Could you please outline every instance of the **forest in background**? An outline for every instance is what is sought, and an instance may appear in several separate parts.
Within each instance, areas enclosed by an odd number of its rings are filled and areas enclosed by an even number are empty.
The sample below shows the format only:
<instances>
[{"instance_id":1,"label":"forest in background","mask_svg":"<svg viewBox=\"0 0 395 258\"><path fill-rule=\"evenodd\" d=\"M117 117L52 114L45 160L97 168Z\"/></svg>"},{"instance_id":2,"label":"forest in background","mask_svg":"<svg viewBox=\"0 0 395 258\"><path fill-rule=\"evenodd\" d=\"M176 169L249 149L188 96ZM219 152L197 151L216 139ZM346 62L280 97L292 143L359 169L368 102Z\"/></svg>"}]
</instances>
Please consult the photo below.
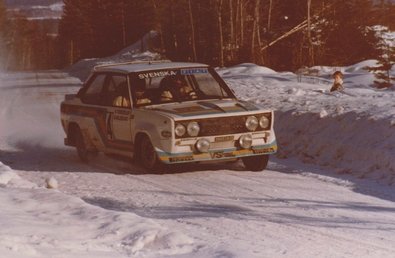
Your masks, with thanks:
<instances>
[{"instance_id":1,"label":"forest in background","mask_svg":"<svg viewBox=\"0 0 395 258\"><path fill-rule=\"evenodd\" d=\"M3 0L0 0L0 57L3 70L26 70L64 68L82 59L103 57L111 55L135 42L152 29L160 33L150 47L173 61L193 61L207 63L216 66L227 66L239 63L250 62L267 66L279 71L294 71L303 66L323 65L340 66L352 64L365 59L379 59L383 54L382 42L373 25L384 25L390 30L395 30L395 5L386 0L254 0L116 0L109 1L99 0L64 0L64 12L59 24L59 34L48 34L48 28L54 25L49 21L39 21L29 20L21 15L7 13Z\"/></svg>"}]
</instances>

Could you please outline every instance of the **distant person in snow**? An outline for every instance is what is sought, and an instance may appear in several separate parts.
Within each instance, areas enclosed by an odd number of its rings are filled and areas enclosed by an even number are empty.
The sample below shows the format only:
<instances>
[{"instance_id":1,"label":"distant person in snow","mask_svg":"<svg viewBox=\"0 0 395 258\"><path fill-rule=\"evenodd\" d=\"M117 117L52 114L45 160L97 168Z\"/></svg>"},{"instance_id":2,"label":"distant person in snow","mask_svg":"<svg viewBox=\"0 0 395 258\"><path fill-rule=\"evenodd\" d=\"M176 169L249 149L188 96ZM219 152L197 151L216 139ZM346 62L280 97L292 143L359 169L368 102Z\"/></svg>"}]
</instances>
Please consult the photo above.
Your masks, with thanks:
<instances>
[{"instance_id":1,"label":"distant person in snow","mask_svg":"<svg viewBox=\"0 0 395 258\"><path fill-rule=\"evenodd\" d=\"M330 92L336 91L340 91L344 90L343 83L343 75L340 71L336 71L332 76L334 78L334 82L330 90Z\"/></svg>"}]
</instances>

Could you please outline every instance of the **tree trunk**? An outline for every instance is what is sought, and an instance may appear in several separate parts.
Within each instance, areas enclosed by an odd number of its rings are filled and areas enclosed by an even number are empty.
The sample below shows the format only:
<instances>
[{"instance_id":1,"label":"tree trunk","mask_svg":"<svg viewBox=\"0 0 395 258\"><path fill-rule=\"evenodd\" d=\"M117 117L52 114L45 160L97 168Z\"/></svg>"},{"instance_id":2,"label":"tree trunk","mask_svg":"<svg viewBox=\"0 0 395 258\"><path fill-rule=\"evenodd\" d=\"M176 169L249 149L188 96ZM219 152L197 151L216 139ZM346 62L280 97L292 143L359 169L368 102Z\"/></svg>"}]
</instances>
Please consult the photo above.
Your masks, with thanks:
<instances>
[{"instance_id":1,"label":"tree trunk","mask_svg":"<svg viewBox=\"0 0 395 258\"><path fill-rule=\"evenodd\" d=\"M239 27L240 29L240 10L241 0L237 0L236 5L236 11L235 26L235 30L236 34L235 37L235 42L238 47L240 46L240 37L239 39L240 32Z\"/></svg>"},{"instance_id":2,"label":"tree trunk","mask_svg":"<svg viewBox=\"0 0 395 258\"><path fill-rule=\"evenodd\" d=\"M243 4L243 0L241 0L240 5L240 35L241 45L244 45L244 14L243 10L244 8Z\"/></svg>"},{"instance_id":3,"label":"tree trunk","mask_svg":"<svg viewBox=\"0 0 395 258\"><path fill-rule=\"evenodd\" d=\"M256 3L255 10L256 28L256 35L258 43L258 48L256 52L258 52L255 54L258 54L258 59L257 59L260 64L264 63L263 62L262 54L260 48L261 50L262 44L261 40L260 27L260 11L259 13L260 8L261 0L257 0Z\"/></svg>"},{"instance_id":4,"label":"tree trunk","mask_svg":"<svg viewBox=\"0 0 395 258\"><path fill-rule=\"evenodd\" d=\"M72 65L74 62L74 42L72 39L70 42L70 63L68 64Z\"/></svg>"},{"instance_id":5,"label":"tree trunk","mask_svg":"<svg viewBox=\"0 0 395 258\"><path fill-rule=\"evenodd\" d=\"M254 61L261 59L260 54L261 42L259 28L259 23L260 21L259 16L259 12L260 0L256 0L255 4L254 13L254 17L252 34L251 47L251 56ZM257 52L255 48L255 43L256 39L258 42L258 44L259 48Z\"/></svg>"},{"instance_id":6,"label":"tree trunk","mask_svg":"<svg viewBox=\"0 0 395 258\"><path fill-rule=\"evenodd\" d=\"M162 22L159 20L157 20L156 23L156 25L159 31L160 37L161 50L162 52L165 48L164 38L163 31ZM160 17L164 14L160 13L159 8L155 0L152 0L152 4L155 10L156 16L158 17Z\"/></svg>"},{"instance_id":7,"label":"tree trunk","mask_svg":"<svg viewBox=\"0 0 395 258\"><path fill-rule=\"evenodd\" d=\"M220 66L223 67L224 65L224 45L223 47L224 42L223 37L222 20L222 8L223 0L217 0L218 6L218 19L219 33L219 37L220 43L219 41L220 55Z\"/></svg>"},{"instance_id":8,"label":"tree trunk","mask_svg":"<svg viewBox=\"0 0 395 258\"><path fill-rule=\"evenodd\" d=\"M230 26L230 52L231 58L233 61L234 57L234 51L236 43L235 43L234 22L234 18L233 1L231 0L229 0L230 18L230 22L229 20Z\"/></svg>"},{"instance_id":9,"label":"tree trunk","mask_svg":"<svg viewBox=\"0 0 395 258\"><path fill-rule=\"evenodd\" d=\"M307 0L307 18L308 36L308 41L309 59L309 65L310 67L314 65L314 53L312 40L311 33L311 0Z\"/></svg>"},{"instance_id":10,"label":"tree trunk","mask_svg":"<svg viewBox=\"0 0 395 258\"><path fill-rule=\"evenodd\" d=\"M273 0L270 0L269 5L268 19L267 30L269 32L271 28L271 22L272 10Z\"/></svg>"},{"instance_id":11,"label":"tree trunk","mask_svg":"<svg viewBox=\"0 0 395 258\"><path fill-rule=\"evenodd\" d=\"M191 29L191 34L192 40L191 38L193 57L193 61L196 61L197 59L196 47L195 36L194 22L193 17L191 2L191 0L188 0L189 10L190 25Z\"/></svg>"},{"instance_id":12,"label":"tree trunk","mask_svg":"<svg viewBox=\"0 0 395 258\"><path fill-rule=\"evenodd\" d=\"M178 38L174 28L175 26L175 15L174 6L174 2L175 1L171 0L170 8L171 12L171 30L173 35L174 49L176 53L178 49Z\"/></svg>"},{"instance_id":13,"label":"tree trunk","mask_svg":"<svg viewBox=\"0 0 395 258\"><path fill-rule=\"evenodd\" d=\"M121 13L121 21L122 35L122 39L123 47L127 46L126 45L126 23L125 19L126 21L125 12L125 6L124 2L122 2Z\"/></svg>"}]
</instances>

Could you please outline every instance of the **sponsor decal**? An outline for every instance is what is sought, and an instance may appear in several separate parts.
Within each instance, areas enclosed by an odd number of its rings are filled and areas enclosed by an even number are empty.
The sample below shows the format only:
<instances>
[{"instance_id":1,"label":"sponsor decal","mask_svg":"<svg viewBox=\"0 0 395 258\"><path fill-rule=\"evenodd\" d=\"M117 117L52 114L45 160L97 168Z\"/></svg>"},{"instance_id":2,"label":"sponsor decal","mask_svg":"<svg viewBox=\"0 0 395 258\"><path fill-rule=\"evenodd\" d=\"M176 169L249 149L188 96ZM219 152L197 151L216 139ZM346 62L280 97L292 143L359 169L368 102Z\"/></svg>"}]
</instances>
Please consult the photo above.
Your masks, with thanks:
<instances>
[{"instance_id":1,"label":"sponsor decal","mask_svg":"<svg viewBox=\"0 0 395 258\"><path fill-rule=\"evenodd\" d=\"M121 110L117 109L116 111L115 109L115 113L121 115L129 115L130 113L130 111L128 110Z\"/></svg>"},{"instance_id":2,"label":"sponsor decal","mask_svg":"<svg viewBox=\"0 0 395 258\"><path fill-rule=\"evenodd\" d=\"M178 74L177 73L176 71L151 71L153 72L149 72L138 74L139 79L144 79L160 77L170 76L174 76Z\"/></svg>"},{"instance_id":3,"label":"sponsor decal","mask_svg":"<svg viewBox=\"0 0 395 258\"><path fill-rule=\"evenodd\" d=\"M179 162L190 161L194 160L193 156L181 156L177 157L170 157L169 160L171 162Z\"/></svg>"},{"instance_id":4,"label":"sponsor decal","mask_svg":"<svg viewBox=\"0 0 395 258\"><path fill-rule=\"evenodd\" d=\"M126 110L115 110L114 119L114 120L123 121L128 121L129 119L130 111Z\"/></svg>"},{"instance_id":5,"label":"sponsor decal","mask_svg":"<svg viewBox=\"0 0 395 258\"><path fill-rule=\"evenodd\" d=\"M114 115L114 120L123 121L128 121L128 117L118 115Z\"/></svg>"},{"instance_id":6,"label":"sponsor decal","mask_svg":"<svg viewBox=\"0 0 395 258\"><path fill-rule=\"evenodd\" d=\"M273 148L266 148L264 149L254 149L253 152L255 154L264 154L276 152L275 151Z\"/></svg>"},{"instance_id":7,"label":"sponsor decal","mask_svg":"<svg viewBox=\"0 0 395 258\"><path fill-rule=\"evenodd\" d=\"M79 116L92 118L95 124L97 132L99 135L105 147L127 151L133 151L133 146L132 142L128 141L112 140L108 138L107 134L108 132L106 123L107 119L107 110L104 108L88 107L72 105L64 104L62 106L62 112L65 114Z\"/></svg>"},{"instance_id":8,"label":"sponsor decal","mask_svg":"<svg viewBox=\"0 0 395 258\"><path fill-rule=\"evenodd\" d=\"M200 74L204 74L208 73L208 69L206 68L193 68L191 69L181 69L180 72L181 70L181 75L187 75Z\"/></svg>"}]
</instances>

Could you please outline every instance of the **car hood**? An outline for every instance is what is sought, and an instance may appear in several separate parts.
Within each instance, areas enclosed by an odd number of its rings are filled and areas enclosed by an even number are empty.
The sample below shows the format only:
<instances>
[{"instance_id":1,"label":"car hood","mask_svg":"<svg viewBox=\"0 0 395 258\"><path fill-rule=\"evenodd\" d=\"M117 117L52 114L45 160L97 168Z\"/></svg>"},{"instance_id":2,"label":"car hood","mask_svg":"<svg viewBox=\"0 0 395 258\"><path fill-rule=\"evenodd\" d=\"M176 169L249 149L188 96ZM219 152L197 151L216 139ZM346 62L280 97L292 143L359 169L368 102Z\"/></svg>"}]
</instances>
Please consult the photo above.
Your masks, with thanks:
<instances>
[{"instance_id":1,"label":"car hood","mask_svg":"<svg viewBox=\"0 0 395 258\"><path fill-rule=\"evenodd\" d=\"M179 103L175 103L160 105L154 107L150 107L149 109L157 111L166 113L174 117L182 118L186 117L199 116L216 115L238 113L247 113L260 110L262 109L257 106L248 102L237 100L212 100L196 101Z\"/></svg>"}]
</instances>

